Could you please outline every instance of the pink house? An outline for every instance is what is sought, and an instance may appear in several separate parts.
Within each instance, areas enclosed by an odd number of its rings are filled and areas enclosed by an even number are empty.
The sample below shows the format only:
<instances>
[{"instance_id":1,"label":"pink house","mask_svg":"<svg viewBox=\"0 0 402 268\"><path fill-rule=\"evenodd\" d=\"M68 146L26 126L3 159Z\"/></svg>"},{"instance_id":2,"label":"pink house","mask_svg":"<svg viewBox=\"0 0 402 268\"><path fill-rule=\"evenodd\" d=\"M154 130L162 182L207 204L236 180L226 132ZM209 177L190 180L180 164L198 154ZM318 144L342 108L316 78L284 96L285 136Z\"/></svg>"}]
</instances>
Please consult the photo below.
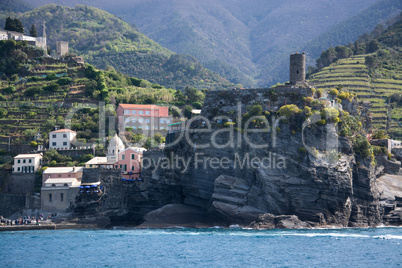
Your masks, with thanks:
<instances>
[{"instance_id":1,"label":"pink house","mask_svg":"<svg viewBox=\"0 0 402 268\"><path fill-rule=\"evenodd\" d=\"M168 125L173 122L173 117L169 113L169 107L158 106L154 105L125 104L119 104L119 105L116 111L117 113L119 128L122 132L128 126L134 130L148 130L161 131L168 130Z\"/></svg>"},{"instance_id":2,"label":"pink house","mask_svg":"<svg viewBox=\"0 0 402 268\"><path fill-rule=\"evenodd\" d=\"M80 182L83 174L83 167L49 167L43 172L42 177L42 184L45 185L45 182L49 179L70 179L74 178L78 180Z\"/></svg>"},{"instance_id":3,"label":"pink house","mask_svg":"<svg viewBox=\"0 0 402 268\"><path fill-rule=\"evenodd\" d=\"M119 162L115 163L115 168L120 168L122 171L122 178L127 179L138 179L140 178L142 159L143 154L134 148L133 147L129 147L119 153L118 157L118 161Z\"/></svg>"}]
</instances>

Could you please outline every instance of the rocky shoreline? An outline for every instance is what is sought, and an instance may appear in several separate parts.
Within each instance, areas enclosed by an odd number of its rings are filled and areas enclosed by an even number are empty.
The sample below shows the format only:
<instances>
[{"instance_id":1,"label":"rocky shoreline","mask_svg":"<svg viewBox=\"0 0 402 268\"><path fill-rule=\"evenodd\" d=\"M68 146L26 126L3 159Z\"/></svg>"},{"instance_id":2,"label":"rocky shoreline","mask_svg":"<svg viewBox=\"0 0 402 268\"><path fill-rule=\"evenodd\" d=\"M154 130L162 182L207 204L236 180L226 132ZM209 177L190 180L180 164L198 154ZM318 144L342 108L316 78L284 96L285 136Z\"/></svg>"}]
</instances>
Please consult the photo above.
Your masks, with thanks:
<instances>
[{"instance_id":1,"label":"rocky shoreline","mask_svg":"<svg viewBox=\"0 0 402 268\"><path fill-rule=\"evenodd\" d=\"M80 218L69 218L57 219L49 223L34 225L0 226L0 232L13 231L44 230L52 230L75 229L75 230L86 229L184 229L188 228L195 229L208 229L212 228L235 229L260 230L279 229L286 229L290 230L299 229L337 229L360 228L368 228L389 227L402 228L402 224L398 225L362 226L345 226L338 224L321 224L314 222L302 221L295 215L283 215L263 214L259 215L258 220L254 221L247 225L239 224L228 225L221 222L209 221L205 219L200 219L201 215L194 214L191 208L185 208L189 214L184 213L177 217L171 217L177 214L178 207L172 206L156 211L145 217L145 221L139 225L134 225L129 222L121 222L117 224L111 223L109 217L99 216ZM191 218L195 215L199 218Z\"/></svg>"},{"instance_id":2,"label":"rocky shoreline","mask_svg":"<svg viewBox=\"0 0 402 268\"><path fill-rule=\"evenodd\" d=\"M200 209L192 206L181 204L170 204L162 207L147 214L143 217L144 221L139 224L135 224L129 221L116 221L112 222L110 215L116 214L116 211L103 213L103 215L95 214L78 216L73 213L62 214L55 219L50 223L39 226L32 225L22 226L10 226L0 227L0 231L37 230L44 229L48 230L69 229L110 229L114 228L135 229L164 229L187 228L201 229L214 228L234 228L259 230L276 229L332 229L355 228L397 227L401 228L402 224L358 225L351 225L347 226L340 224L330 224L308 221L302 221L295 215L275 215L268 213L258 215L257 219L248 224L234 223L229 224L218 218L213 218L209 217Z\"/></svg>"}]
</instances>

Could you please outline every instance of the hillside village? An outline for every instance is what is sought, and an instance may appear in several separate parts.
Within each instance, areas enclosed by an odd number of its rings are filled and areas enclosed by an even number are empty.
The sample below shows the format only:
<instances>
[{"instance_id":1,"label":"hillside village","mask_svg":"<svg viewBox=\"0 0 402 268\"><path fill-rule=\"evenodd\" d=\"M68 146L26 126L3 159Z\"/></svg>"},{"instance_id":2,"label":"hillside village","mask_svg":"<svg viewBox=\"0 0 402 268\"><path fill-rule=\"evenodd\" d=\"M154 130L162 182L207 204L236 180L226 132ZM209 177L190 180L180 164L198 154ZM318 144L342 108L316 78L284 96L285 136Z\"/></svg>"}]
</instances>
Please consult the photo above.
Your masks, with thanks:
<instances>
[{"instance_id":1,"label":"hillside village","mask_svg":"<svg viewBox=\"0 0 402 268\"><path fill-rule=\"evenodd\" d=\"M344 267L397 267L401 264L402 218L402 1L388 0L288 0L284 1L172 0L0 0L0 266L91 267Z\"/></svg>"},{"instance_id":2,"label":"hillside village","mask_svg":"<svg viewBox=\"0 0 402 268\"><path fill-rule=\"evenodd\" d=\"M1 107L13 116L2 122L3 154L18 152L13 158L12 166L2 165L7 174L3 176L1 191L8 194L0 197L9 200L14 206L1 206L1 212L15 219L22 216L37 217L41 214L64 215L75 212L82 216L93 212L95 204L97 213L126 204L130 198L138 198L138 192L149 190L156 172L143 168L145 159L158 159L169 153L176 154L187 147L173 142L177 136L195 129L206 128L206 119L210 120L214 129L228 129L243 133L247 127L243 123L253 116L260 117L251 121L249 127L256 130L268 128L266 121L284 116L289 128L286 134L297 135L304 132L299 125L300 121L316 114L320 119L313 123L320 129L328 125L340 126L339 137L353 140L356 152L371 169L376 161L382 169L376 173L401 177L402 142L386 135L372 109L370 103L359 102L357 98L364 90L356 89L353 82L336 88L338 82L318 80L329 69L337 69L337 65L332 65L306 80L306 56L304 52L290 55L289 68L289 82L269 88L246 89L234 87L230 90L205 92L188 89L185 94L150 83L140 79L125 77L113 70L103 72L85 63L81 57L69 53L68 42L58 41L54 57L47 55L46 29L43 25L43 37L36 38L12 31L0 31L1 42L27 49L27 63L21 73L27 73L12 81L2 81L0 85L3 93ZM133 87L154 90L153 95L143 99L135 99L139 94L134 94L127 98L122 90L112 84L122 78ZM402 203L398 196L393 201L383 200L389 222L399 223L402 217L398 217ZM336 63L353 69L362 68L363 57L354 57L347 60L340 60ZM147 200L144 196L134 207L143 202L148 204L140 209L143 214L151 208L156 209L160 201L155 199ZM26 120L35 127L34 133L26 134L29 145L17 142L28 132L19 126ZM308 149L299 145L297 155L306 162ZM313 149L315 159L327 154L315 145ZM11 134L14 127L19 132L11 151ZM85 120L85 124L92 124L89 133L79 124ZM55 120L46 120L48 111L56 113ZM282 130L279 125L268 130L279 134ZM41 83L46 84L45 95L37 86ZM236 114L237 103L241 103L241 114ZM76 111L67 123L67 116L71 110ZM176 112L168 106L180 104ZM98 102L106 103L107 107L97 107ZM107 130L98 128L102 123L108 126ZM366 164L355 163L357 170ZM23 109L31 111L25 115L20 114ZM361 116L360 123L355 123L357 116ZM107 113L100 114L102 109L108 109ZM385 81L377 80L373 83L381 83ZM129 98L130 103L123 103ZM335 156L337 161L342 157Z\"/></svg>"},{"instance_id":3,"label":"hillside village","mask_svg":"<svg viewBox=\"0 0 402 268\"><path fill-rule=\"evenodd\" d=\"M27 205L20 215L36 215L41 214L62 215L68 211L73 211L86 206L95 200L105 198L107 191L112 191L118 185L142 184L144 180L149 180L149 170L142 174L143 159L154 155L155 149L149 151L142 147L126 146L127 142L124 135L115 134L107 142L106 156L98 156L95 151L95 144L77 146L77 132L71 129L59 129L55 126L55 130L48 133L48 143L19 154L14 158L11 175L4 186L7 192L26 195ZM201 114L223 126L235 125L236 119L233 112L236 106L233 100L240 97L244 99L250 92L255 98L242 108L248 111L247 105L263 110L266 116L277 113L281 115L291 116L300 112L310 115L315 111L319 111L324 117L317 123L322 125L339 122L339 118L343 118L348 115L341 106L347 105L349 110L356 110L355 95L346 91L336 92L332 91L328 92L314 89L305 79L305 54L294 53L290 57L290 82L271 89L234 89L230 91L219 91L209 92ZM174 118L169 112L168 107L153 105L129 104L118 104L116 111L116 129L118 133L124 133L128 130L135 132L150 131L163 134L167 139L166 150L165 144L161 144L156 150L161 152L175 150L170 144L177 134L187 130L190 125L184 120L180 118ZM366 136L374 146L384 149L385 154L392 157L394 164L387 167L388 171L401 174L402 142L390 139L373 139L370 133ZM44 153L54 150L61 154L74 154L84 158L86 162L81 166L64 166L44 160ZM113 198L119 199L124 198L124 193L114 193ZM34 189L36 185L41 185L40 192L36 194ZM214 119L218 115L225 115L227 119ZM243 111L242 115L245 119L250 115ZM364 126L368 128L372 122L366 121ZM224 100L217 102L209 102L211 98L215 100ZM193 116L197 116L197 110L193 110ZM393 152L399 162L389 153ZM349 97L339 99L342 94ZM198 124L205 124L198 119ZM86 154L91 151L94 155Z\"/></svg>"}]
</instances>

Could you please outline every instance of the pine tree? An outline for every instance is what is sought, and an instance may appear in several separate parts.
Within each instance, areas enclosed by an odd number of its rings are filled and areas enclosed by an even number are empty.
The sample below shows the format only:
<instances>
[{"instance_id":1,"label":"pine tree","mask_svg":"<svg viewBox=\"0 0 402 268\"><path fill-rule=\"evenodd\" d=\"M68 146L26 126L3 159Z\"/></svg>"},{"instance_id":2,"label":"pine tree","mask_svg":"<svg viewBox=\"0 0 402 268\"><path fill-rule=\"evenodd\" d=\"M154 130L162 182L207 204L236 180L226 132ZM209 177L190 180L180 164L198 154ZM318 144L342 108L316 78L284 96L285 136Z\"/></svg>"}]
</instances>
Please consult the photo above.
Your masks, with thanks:
<instances>
[{"instance_id":1,"label":"pine tree","mask_svg":"<svg viewBox=\"0 0 402 268\"><path fill-rule=\"evenodd\" d=\"M6 20L4 30L13 31L15 31L15 23L13 19L10 18L12 17L7 17Z\"/></svg>"},{"instance_id":2,"label":"pine tree","mask_svg":"<svg viewBox=\"0 0 402 268\"><path fill-rule=\"evenodd\" d=\"M8 17L7 16L5 25L4 30L13 31L17 32L24 33L24 28L21 21L17 18L13 19L10 18L12 17Z\"/></svg>"},{"instance_id":3,"label":"pine tree","mask_svg":"<svg viewBox=\"0 0 402 268\"><path fill-rule=\"evenodd\" d=\"M17 18L15 18L14 21L16 29L14 30L17 32L24 33L24 28L22 24L21 20L20 20Z\"/></svg>"},{"instance_id":4,"label":"pine tree","mask_svg":"<svg viewBox=\"0 0 402 268\"><path fill-rule=\"evenodd\" d=\"M30 36L35 37L37 37L37 32L36 28L34 24L33 23L30 29Z\"/></svg>"}]
</instances>

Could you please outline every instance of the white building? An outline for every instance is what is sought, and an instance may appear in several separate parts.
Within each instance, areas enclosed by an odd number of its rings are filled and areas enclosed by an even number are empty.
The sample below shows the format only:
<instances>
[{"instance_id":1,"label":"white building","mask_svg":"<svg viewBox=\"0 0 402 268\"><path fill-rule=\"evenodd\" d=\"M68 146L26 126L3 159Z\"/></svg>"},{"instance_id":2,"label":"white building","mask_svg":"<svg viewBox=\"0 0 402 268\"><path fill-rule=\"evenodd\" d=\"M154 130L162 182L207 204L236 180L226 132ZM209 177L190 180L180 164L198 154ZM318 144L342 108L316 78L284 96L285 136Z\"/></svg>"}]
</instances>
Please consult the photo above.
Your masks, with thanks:
<instances>
[{"instance_id":1,"label":"white building","mask_svg":"<svg viewBox=\"0 0 402 268\"><path fill-rule=\"evenodd\" d=\"M129 147L130 149L134 151L142 154L146 151L147 151L147 149L143 147Z\"/></svg>"},{"instance_id":2,"label":"white building","mask_svg":"<svg viewBox=\"0 0 402 268\"><path fill-rule=\"evenodd\" d=\"M42 163L42 160L43 156L40 152L39 154L20 154L15 157L14 158L13 173L34 173L38 171Z\"/></svg>"},{"instance_id":3,"label":"white building","mask_svg":"<svg viewBox=\"0 0 402 268\"><path fill-rule=\"evenodd\" d=\"M45 50L45 52L47 48L46 37L37 37L27 36L22 33L11 31L5 30L1 30L0 28L0 40L8 40L23 41L27 41L29 45L31 45L39 47Z\"/></svg>"},{"instance_id":4,"label":"white building","mask_svg":"<svg viewBox=\"0 0 402 268\"><path fill-rule=\"evenodd\" d=\"M115 136L109 141L108 148L108 152L106 157L95 157L85 163L85 168L96 168L100 167L109 168L114 168L114 165L118 162L119 158L119 153L125 150L125 146L123 142L118 136L116 133Z\"/></svg>"},{"instance_id":5,"label":"white building","mask_svg":"<svg viewBox=\"0 0 402 268\"><path fill-rule=\"evenodd\" d=\"M59 129L61 130L56 130L49 133L49 148L60 149L68 149L72 147L72 144L76 137L77 132L67 129Z\"/></svg>"},{"instance_id":6,"label":"white building","mask_svg":"<svg viewBox=\"0 0 402 268\"><path fill-rule=\"evenodd\" d=\"M107 161L107 157L95 157L85 163L85 168L95 168L102 167L109 168L113 168L114 162L108 164Z\"/></svg>"}]
</instances>

